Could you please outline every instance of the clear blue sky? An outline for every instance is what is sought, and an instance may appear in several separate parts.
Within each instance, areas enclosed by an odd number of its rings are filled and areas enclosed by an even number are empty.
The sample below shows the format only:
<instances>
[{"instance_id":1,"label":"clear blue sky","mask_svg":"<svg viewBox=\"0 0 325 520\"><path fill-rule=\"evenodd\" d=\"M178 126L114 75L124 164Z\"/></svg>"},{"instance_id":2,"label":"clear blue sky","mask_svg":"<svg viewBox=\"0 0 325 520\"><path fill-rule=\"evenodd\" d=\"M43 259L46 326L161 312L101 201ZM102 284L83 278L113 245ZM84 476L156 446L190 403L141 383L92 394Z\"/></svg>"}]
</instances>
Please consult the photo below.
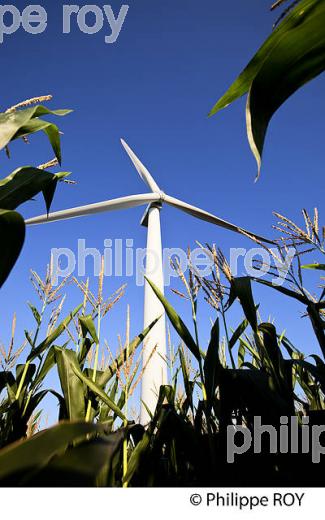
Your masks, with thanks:
<instances>
[{"instance_id":1,"label":"clear blue sky","mask_svg":"<svg viewBox=\"0 0 325 520\"><path fill-rule=\"evenodd\" d=\"M270 32L275 17L268 12L270 0L197 1L191 0L129 0L130 8L118 40L113 46L103 43L108 28L93 36L82 34L74 24L70 35L62 35L62 2L39 1L48 11L48 29L43 35L32 36L20 31L6 39L0 47L1 73L1 105L3 109L23 99L50 92L54 97L53 108L73 108L75 113L59 122L63 132L63 168L72 172L77 186L60 185L52 209L60 209L146 191L118 141L123 136L144 161L165 191L261 234L272 236L272 211L276 210L300 221L300 209L318 206L321 216L324 205L324 76L309 84L286 103L273 119L267 136L261 180L254 185L256 166L247 142L244 113L245 99L239 101L212 119L207 118L208 111L230 84ZM36 300L28 279L30 267L43 273L52 247L68 247L76 251L77 238L85 238L88 246L102 248L104 239L132 238L136 247L145 247L145 229L138 225L143 211L138 209L35 227L28 229L24 250L11 276L0 293L0 335L5 341L10 329L9 318L17 311L19 332L32 326L25 300ZM217 243L227 255L230 247L249 247L249 242L244 238L181 214L174 209L164 208L162 219L164 247L195 247L195 241ZM264 319L273 316L280 330L286 328L287 334L303 351L320 353L308 321L299 317L303 309L270 290L254 287L254 293ZM131 307L132 333L141 330L142 312L142 289L136 287L133 280L110 278L105 281L106 292L110 293L127 280L128 294L112 314L103 332L114 349L117 332L123 332L127 302ZM44 163L53 156L44 136L35 136L28 147L21 142L13 145L11 162L2 154L0 160L2 177L19 165ZM21 210L26 217L45 212L41 198L25 205ZM204 305L200 310L203 346L208 337L210 308ZM189 309L167 289L167 294L188 323L190 318ZM76 293L68 290L66 313L76 302ZM122 4L115 0L112 5L116 13ZM23 8L27 3L19 1L14 4Z\"/></svg>"}]
</instances>

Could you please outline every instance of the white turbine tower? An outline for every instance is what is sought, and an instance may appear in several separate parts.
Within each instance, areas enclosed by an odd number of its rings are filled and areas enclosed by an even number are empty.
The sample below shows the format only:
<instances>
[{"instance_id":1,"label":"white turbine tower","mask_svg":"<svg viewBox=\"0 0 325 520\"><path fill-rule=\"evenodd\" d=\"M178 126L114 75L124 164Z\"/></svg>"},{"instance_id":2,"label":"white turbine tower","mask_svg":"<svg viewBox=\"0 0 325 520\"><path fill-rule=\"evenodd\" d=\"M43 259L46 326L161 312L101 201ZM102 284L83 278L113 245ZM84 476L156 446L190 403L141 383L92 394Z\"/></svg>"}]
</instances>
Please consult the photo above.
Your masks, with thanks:
<instances>
[{"instance_id":1,"label":"white turbine tower","mask_svg":"<svg viewBox=\"0 0 325 520\"><path fill-rule=\"evenodd\" d=\"M270 241L244 229L219 218L210 213L168 195L161 191L159 187L147 169L125 142L121 140L122 144L142 179L152 192L138 195L132 195L83 206L55 212L26 220L26 225L35 225L111 211L131 208L143 205L149 205L141 222L147 229L146 275L163 293L164 289L160 216L160 211L163 204L167 204L187 213L194 217L238 233L246 233L264 242ZM145 282L144 293L144 328L151 324L158 316L163 315L147 336L143 349L143 365L147 365L143 375L141 394L141 423L146 424L149 419L147 408L152 412L155 408L160 385L167 383L166 348L166 330L164 309L156 296L147 282ZM152 350L156 349L151 358L148 363Z\"/></svg>"}]
</instances>

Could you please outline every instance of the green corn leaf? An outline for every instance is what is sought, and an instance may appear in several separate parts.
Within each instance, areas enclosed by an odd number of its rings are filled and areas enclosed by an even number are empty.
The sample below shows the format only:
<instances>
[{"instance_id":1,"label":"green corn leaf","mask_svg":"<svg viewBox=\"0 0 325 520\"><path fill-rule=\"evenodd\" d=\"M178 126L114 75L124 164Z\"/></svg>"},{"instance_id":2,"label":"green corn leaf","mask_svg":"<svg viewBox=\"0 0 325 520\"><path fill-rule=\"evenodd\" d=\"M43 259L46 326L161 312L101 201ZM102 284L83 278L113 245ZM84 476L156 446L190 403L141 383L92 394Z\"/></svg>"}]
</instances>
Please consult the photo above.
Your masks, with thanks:
<instances>
[{"instance_id":1,"label":"green corn leaf","mask_svg":"<svg viewBox=\"0 0 325 520\"><path fill-rule=\"evenodd\" d=\"M49 390L42 390L31 396L28 403L26 410L24 412L24 418L27 422L29 419L35 411L36 409L49 392Z\"/></svg>"},{"instance_id":2,"label":"green corn leaf","mask_svg":"<svg viewBox=\"0 0 325 520\"><path fill-rule=\"evenodd\" d=\"M85 395L83 389L83 383L98 397L108 406L114 411L116 415L124 421L126 419L124 415L118 407L108 396L97 383L94 382L81 371L76 354L71 350L63 350L57 347L56 348L56 359L62 364L58 366L62 390L63 390L67 404L67 408L70 413L77 414L81 414L85 415L84 407L85 399ZM79 384L75 383L77 378L79 380ZM73 388L71 385L73 380ZM99 373L98 376L103 375ZM72 391L74 392L72 396Z\"/></svg>"},{"instance_id":3,"label":"green corn leaf","mask_svg":"<svg viewBox=\"0 0 325 520\"><path fill-rule=\"evenodd\" d=\"M174 388L170 385L161 385L160 389L159 390L159 394L155 412L155 416L158 416L160 412L162 407L166 404L173 406L174 404L175 397L175 393Z\"/></svg>"},{"instance_id":4,"label":"green corn leaf","mask_svg":"<svg viewBox=\"0 0 325 520\"><path fill-rule=\"evenodd\" d=\"M325 264L322 264L316 263L314 264L310 264L302 265L301 267L305 269L321 270L325 270Z\"/></svg>"},{"instance_id":5,"label":"green corn leaf","mask_svg":"<svg viewBox=\"0 0 325 520\"><path fill-rule=\"evenodd\" d=\"M272 117L281 105L295 92L306 83L325 71L325 3L321 0L307 0L304 2L300 2L295 9L298 24L291 30L286 32L266 60L253 81L249 91L246 111L248 140L258 166L257 179L260 174L262 155L267 128Z\"/></svg>"},{"instance_id":6,"label":"green corn leaf","mask_svg":"<svg viewBox=\"0 0 325 520\"><path fill-rule=\"evenodd\" d=\"M79 354L78 355L78 360L80 368L83 369L88 354L93 344L93 342L87 337L88 338L83 338L81 341L81 345Z\"/></svg>"},{"instance_id":7,"label":"green corn leaf","mask_svg":"<svg viewBox=\"0 0 325 520\"><path fill-rule=\"evenodd\" d=\"M249 323L247 319L246 319L242 321L242 322L233 333L233 334L229 341L229 348L230 350L234 347L238 340L242 335L245 331Z\"/></svg>"},{"instance_id":8,"label":"green corn leaf","mask_svg":"<svg viewBox=\"0 0 325 520\"><path fill-rule=\"evenodd\" d=\"M254 302L251 285L251 281L249 277L238 277L232 279L231 284L229 300L228 305L228 309L232 304L237 297L240 302L246 317L252 328L255 332L257 329L257 321L256 306Z\"/></svg>"},{"instance_id":9,"label":"green corn leaf","mask_svg":"<svg viewBox=\"0 0 325 520\"><path fill-rule=\"evenodd\" d=\"M51 144L54 153L60 165L61 165L62 160L61 149L61 144L59 128L55 125L54 124L50 124L45 127L44 131L48 138Z\"/></svg>"},{"instance_id":10,"label":"green corn leaf","mask_svg":"<svg viewBox=\"0 0 325 520\"><path fill-rule=\"evenodd\" d=\"M265 61L287 32L294 30L303 20L299 12L307 7L309 12L310 6L316 2L313 0L306 0L297 8L292 10L279 26L276 28L263 44L245 68L226 92L217 102L209 114L211 116L228 106L236 100L244 95L248 92L253 81L262 67Z\"/></svg>"},{"instance_id":11,"label":"green corn leaf","mask_svg":"<svg viewBox=\"0 0 325 520\"><path fill-rule=\"evenodd\" d=\"M164 307L165 310L168 317L176 331L185 344L189 349L197 360L200 361L201 357L200 351L198 346L194 340L186 326L180 317L172 306L157 287L156 287L154 283L150 281L147 277L145 277L147 281Z\"/></svg>"},{"instance_id":12,"label":"green corn leaf","mask_svg":"<svg viewBox=\"0 0 325 520\"><path fill-rule=\"evenodd\" d=\"M289 354L290 358L293 358L295 354L296 355L301 355L301 353L291 342L285 335L282 335L280 339L281 339L281 343Z\"/></svg>"},{"instance_id":13,"label":"green corn leaf","mask_svg":"<svg viewBox=\"0 0 325 520\"><path fill-rule=\"evenodd\" d=\"M17 132L12 139L12 140L16 140L21 138L26 137L32 134L43 130L48 126L52 124L46 121L36 118L37 119L32 119L25 125L21 127L20 128Z\"/></svg>"},{"instance_id":14,"label":"green corn leaf","mask_svg":"<svg viewBox=\"0 0 325 520\"><path fill-rule=\"evenodd\" d=\"M308 305L309 301L305 296L301 295L301 294L286 288L282 286L274 285L270 281L257 278L251 278L251 280L252 280L263 285L265 285L272 288L281 293L285 295L295 299L306 305Z\"/></svg>"},{"instance_id":15,"label":"green corn leaf","mask_svg":"<svg viewBox=\"0 0 325 520\"><path fill-rule=\"evenodd\" d=\"M55 155L60 165L62 161L61 150L61 145L60 132L58 127L54 124L38 119L31 119L29 123L20 128L20 129L15 135L12 140L15 140L19 138L26 137L32 134L40 131L44 131L48 138L52 147L52 148Z\"/></svg>"},{"instance_id":16,"label":"green corn leaf","mask_svg":"<svg viewBox=\"0 0 325 520\"><path fill-rule=\"evenodd\" d=\"M254 347L248 337L245 341L243 338L240 338L239 342L245 349L247 351L251 354L253 361L255 364L255 366L260 366L261 362L260 356L255 347Z\"/></svg>"},{"instance_id":17,"label":"green corn leaf","mask_svg":"<svg viewBox=\"0 0 325 520\"><path fill-rule=\"evenodd\" d=\"M66 404L65 400L63 396L54 390L52 389L48 391L58 400L59 408L59 421L61 421L65 420L68 415L67 409L66 408Z\"/></svg>"},{"instance_id":18,"label":"green corn leaf","mask_svg":"<svg viewBox=\"0 0 325 520\"><path fill-rule=\"evenodd\" d=\"M40 325L41 321L41 318L39 313L35 306L34 306L29 302L28 301L28 305L31 310L37 324Z\"/></svg>"},{"instance_id":19,"label":"green corn leaf","mask_svg":"<svg viewBox=\"0 0 325 520\"><path fill-rule=\"evenodd\" d=\"M24 333L25 337L27 340L30 346L33 347L33 340L30 335L29 331L25 330Z\"/></svg>"},{"instance_id":20,"label":"green corn leaf","mask_svg":"<svg viewBox=\"0 0 325 520\"><path fill-rule=\"evenodd\" d=\"M220 333L219 326L219 321L218 317L212 328L210 342L208 348L206 357L204 363L204 369L205 385L207 396L208 404L211 410L213 400L218 383L219 374L222 368L219 356L219 337Z\"/></svg>"},{"instance_id":21,"label":"green corn leaf","mask_svg":"<svg viewBox=\"0 0 325 520\"><path fill-rule=\"evenodd\" d=\"M71 480L75 487L90 487L107 486L107 475L109 472L116 453L117 456L125 435L124 429L121 429L109 435L101 436L98 438L93 438L85 442L71 448L61 455L61 454L51 460L46 468L35 477L31 476L31 485L36 486L39 484L44 485L44 480L48 487L55 486L59 480L61 487L71 486Z\"/></svg>"},{"instance_id":22,"label":"green corn leaf","mask_svg":"<svg viewBox=\"0 0 325 520\"><path fill-rule=\"evenodd\" d=\"M0 374L0 392L1 392L5 389L8 384L10 388L11 387L16 386L16 382L14 377L12 373L7 371L1 371Z\"/></svg>"},{"instance_id":23,"label":"green corn leaf","mask_svg":"<svg viewBox=\"0 0 325 520\"><path fill-rule=\"evenodd\" d=\"M248 140L258 165L258 177L260 173L262 155L267 127L272 117L279 107L297 90L325 70L325 3L321 0L301 0L265 42L244 70L222 98L217 103L210 114L211 116L249 91L246 112Z\"/></svg>"},{"instance_id":24,"label":"green corn leaf","mask_svg":"<svg viewBox=\"0 0 325 520\"><path fill-rule=\"evenodd\" d=\"M20 214L14 211L9 211L0 209L0 230L1 244L0 267L0 287L4 284L10 272L14 266L18 258L23 246L25 237L25 225L24 220Z\"/></svg>"},{"instance_id":25,"label":"green corn leaf","mask_svg":"<svg viewBox=\"0 0 325 520\"><path fill-rule=\"evenodd\" d=\"M47 211L49 211L53 197L57 182L59 180L69 175L69 172L62 172L57 174L53 174L37 168L26 166L17 169L8 176L0 181L0 207L3 209L13 210L25 202L35 197L38 193L42 192L46 203Z\"/></svg>"},{"instance_id":26,"label":"green corn leaf","mask_svg":"<svg viewBox=\"0 0 325 520\"><path fill-rule=\"evenodd\" d=\"M72 112L69 110L58 110L52 111L43 106L39 105L34 107L7 113L0 113L0 150L6 146L7 146L10 141L16 138L16 135L19 135L20 130L27 127L28 124L31 124L31 121L37 118L47 115L64 116ZM35 127L31 126L31 134L39 130L43 130L43 124L46 122L41 122L39 129L35 131ZM28 135L25 130L24 136Z\"/></svg>"},{"instance_id":27,"label":"green corn leaf","mask_svg":"<svg viewBox=\"0 0 325 520\"><path fill-rule=\"evenodd\" d=\"M118 417L124 421L126 421L126 418L122 412L118 407L108 396L102 389L99 385L88 378L82 373L76 362L71 363L71 367L73 371L80 380L87 385L94 394L98 397L113 410Z\"/></svg>"},{"instance_id":28,"label":"green corn leaf","mask_svg":"<svg viewBox=\"0 0 325 520\"><path fill-rule=\"evenodd\" d=\"M277 336L276 329L273 324L269 323L261 323L259 326L259 331L261 331L263 335L263 341L259 341L258 343L263 350L264 356L261 356L263 359L266 354L268 362L271 368L272 373L280 385L290 387L287 380L287 376L285 368L284 361L279 345Z\"/></svg>"},{"instance_id":29,"label":"green corn leaf","mask_svg":"<svg viewBox=\"0 0 325 520\"><path fill-rule=\"evenodd\" d=\"M193 385L189 378L189 375L186 360L182 348L180 348L179 351L180 360L182 373L183 377L184 386L186 394L187 402L193 412Z\"/></svg>"},{"instance_id":30,"label":"green corn leaf","mask_svg":"<svg viewBox=\"0 0 325 520\"><path fill-rule=\"evenodd\" d=\"M312 358L313 358L316 363L316 364L319 369L324 371L324 376L325 374L325 365L324 361L317 355L313 354L309 356Z\"/></svg>"},{"instance_id":31,"label":"green corn leaf","mask_svg":"<svg viewBox=\"0 0 325 520\"><path fill-rule=\"evenodd\" d=\"M79 321L81 328L83 337L85 338L87 334L89 334L94 342L94 343L98 344L99 342L97 335L96 327L94 323L91 315L87 315L89 316L81 316L79 317Z\"/></svg>"},{"instance_id":32,"label":"green corn leaf","mask_svg":"<svg viewBox=\"0 0 325 520\"><path fill-rule=\"evenodd\" d=\"M0 483L16 483L22 478L26 478L27 474L43 467L48 464L51 459L57 455L61 454L73 443L79 442L93 437L104 430L103 426L99 424L85 423L63 422L47 430L40 432L29 439L16 442L0 450Z\"/></svg>"},{"instance_id":33,"label":"green corn leaf","mask_svg":"<svg viewBox=\"0 0 325 520\"><path fill-rule=\"evenodd\" d=\"M123 483L129 483L132 478L138 469L142 459L147 451L150 444L151 436L150 432L145 432L145 433L141 441L137 445L133 451L128 462L127 472L123 479Z\"/></svg>"},{"instance_id":34,"label":"green corn leaf","mask_svg":"<svg viewBox=\"0 0 325 520\"><path fill-rule=\"evenodd\" d=\"M246 349L244 344L241 340L238 350L238 367L240 368L244 365L245 361L245 357Z\"/></svg>"},{"instance_id":35,"label":"green corn leaf","mask_svg":"<svg viewBox=\"0 0 325 520\"><path fill-rule=\"evenodd\" d=\"M289 360L289 363L300 367L308 372L320 383L323 393L325 392L325 371L324 366L316 366L304 360L298 359L292 359L294 360Z\"/></svg>"},{"instance_id":36,"label":"green corn leaf","mask_svg":"<svg viewBox=\"0 0 325 520\"><path fill-rule=\"evenodd\" d=\"M50 208L54 197L58 182L63 179L67 177L72 173L70 172L60 172L53 175L52 178L45 186L42 190L43 197L45 202L47 213L47 215L50 211Z\"/></svg>"},{"instance_id":37,"label":"green corn leaf","mask_svg":"<svg viewBox=\"0 0 325 520\"><path fill-rule=\"evenodd\" d=\"M58 373L62 390L64 397L69 420L83 420L86 414L85 407L85 396L83 382L73 369L73 364L78 365L78 360L74 351L55 347L55 358L58 369Z\"/></svg>"}]
</instances>

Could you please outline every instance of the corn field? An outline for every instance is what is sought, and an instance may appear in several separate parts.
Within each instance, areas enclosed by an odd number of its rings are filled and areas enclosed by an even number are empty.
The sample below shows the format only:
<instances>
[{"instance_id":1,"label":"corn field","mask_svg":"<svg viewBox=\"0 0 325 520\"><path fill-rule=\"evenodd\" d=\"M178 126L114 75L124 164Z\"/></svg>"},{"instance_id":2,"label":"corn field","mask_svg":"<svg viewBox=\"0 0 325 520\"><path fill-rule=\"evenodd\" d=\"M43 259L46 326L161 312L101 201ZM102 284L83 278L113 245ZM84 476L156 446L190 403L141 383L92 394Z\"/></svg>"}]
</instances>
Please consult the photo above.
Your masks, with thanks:
<instances>
[{"instance_id":1,"label":"corn field","mask_svg":"<svg viewBox=\"0 0 325 520\"><path fill-rule=\"evenodd\" d=\"M150 279L146 280L163 306L169 321L167 366L170 380L158 390L156 408L146 425L140 424L138 391L147 366L142 364L142 353L148 334L159 318L134 338L130 337L132 310L126 305L125 328L114 349L103 333L105 321L114 307L127 298L126 287L122 286L107 295L103 266L95 288L90 281L68 276L58 286L53 283L53 266L51 260L44 275L31 270L35 298L28 305L34 324L33 330L26 331L23 343L17 345L16 314L12 321L10 342L0 346L0 486L109 486L113 487L188 486L318 486L324 484L324 461L315 464L312 456L313 438L305 439L305 424L325 432L325 294L324 277L325 231L316 208L311 212L303 208L301 222L275 212L274 228L278 236L271 249L250 235L245 238L267 251L272 259L271 267L257 260L255 266L265 277L235 276L222 249L213 244L200 245L214 261L211 276L203 277L192 267L186 275L176 260L171 263L183 288L174 287L174 293L187 304L193 321L188 325ZM260 176L265 135L272 115L292 93L324 70L324 1L303 0L290 3L276 22L274 31L230 88L211 110L211 116L248 92L247 115L248 140L255 157ZM67 172L51 173L61 165L61 133L57 125L47 121L47 115L62 119L71 110L50 110L43 105L51 100L51 96L42 96L19 103L0 113L0 150L10 158L14 142L19 139L27 142L35 134L45 132L55 157L43 165L18 168L0 181L0 287L5 283L22 250L25 236L25 220L16 208L41 193L48 214L59 182L71 185ZM258 284L277 292L280 299L290 299L300 305L305 326L313 332L317 351L310 355L310 345L299 348L290 341L290 332L279 330L272 319L263 319L263 302L254 300L254 289ZM295 418L297 441L297 450L271 450L267 436L263 437L258 453L252 446L228 463L229 434L236 426L253 436L256 416L280 436L284 418L288 419L289 435L293 434ZM206 317L213 316L209 341L203 344L200 335L199 305ZM48 427L44 401L49 395L57 402L57 415L54 426ZM293 260L281 286L271 282L285 262L289 249L294 249ZM80 291L80 304L66 313L71 285ZM308 287L306 273L320 274L316 287ZM241 321L233 325L229 310L238 306ZM288 62L301 69L287 79ZM59 384L54 388L48 386L54 375ZM272 5L273 10L286 2L279 0ZM313 60L306 51L309 44L313 50ZM290 40L284 53L285 35Z\"/></svg>"}]
</instances>

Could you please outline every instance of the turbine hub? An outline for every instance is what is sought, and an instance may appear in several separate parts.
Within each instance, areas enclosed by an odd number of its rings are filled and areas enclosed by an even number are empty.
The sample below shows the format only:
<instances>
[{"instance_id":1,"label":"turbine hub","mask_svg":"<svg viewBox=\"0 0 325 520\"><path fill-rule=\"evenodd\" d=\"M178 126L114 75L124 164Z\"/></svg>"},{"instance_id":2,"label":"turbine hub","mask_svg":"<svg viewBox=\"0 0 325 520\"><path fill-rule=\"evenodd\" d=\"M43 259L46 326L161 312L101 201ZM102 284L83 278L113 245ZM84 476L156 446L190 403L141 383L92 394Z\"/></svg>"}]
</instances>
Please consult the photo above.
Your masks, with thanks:
<instances>
[{"instance_id":1,"label":"turbine hub","mask_svg":"<svg viewBox=\"0 0 325 520\"><path fill-rule=\"evenodd\" d=\"M162 204L165 200L165 193L162 191L159 192L160 197L160 201L158 201Z\"/></svg>"}]
</instances>

